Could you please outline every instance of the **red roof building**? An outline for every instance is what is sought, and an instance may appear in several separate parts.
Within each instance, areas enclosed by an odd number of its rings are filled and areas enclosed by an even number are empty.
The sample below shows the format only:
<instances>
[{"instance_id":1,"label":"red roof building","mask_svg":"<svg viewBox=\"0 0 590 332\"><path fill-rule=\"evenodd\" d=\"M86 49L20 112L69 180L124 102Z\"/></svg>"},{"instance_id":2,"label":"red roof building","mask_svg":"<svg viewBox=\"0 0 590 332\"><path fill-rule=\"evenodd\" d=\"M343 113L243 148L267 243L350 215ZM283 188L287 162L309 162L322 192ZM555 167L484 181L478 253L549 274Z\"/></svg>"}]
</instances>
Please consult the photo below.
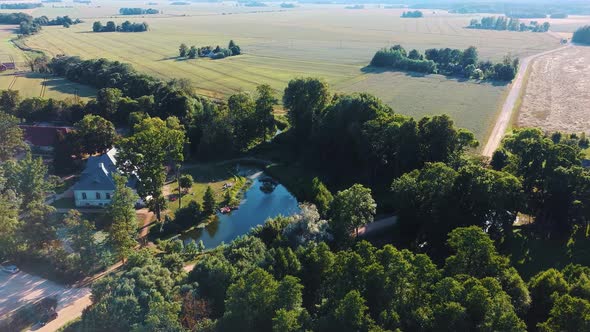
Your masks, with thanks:
<instances>
[{"instance_id":1,"label":"red roof building","mask_svg":"<svg viewBox=\"0 0 590 332\"><path fill-rule=\"evenodd\" d=\"M23 131L25 141L29 144L34 146L43 147L52 147L56 141L58 132L65 134L71 131L71 128L67 127L47 126L23 125L18 125Z\"/></svg>"}]
</instances>

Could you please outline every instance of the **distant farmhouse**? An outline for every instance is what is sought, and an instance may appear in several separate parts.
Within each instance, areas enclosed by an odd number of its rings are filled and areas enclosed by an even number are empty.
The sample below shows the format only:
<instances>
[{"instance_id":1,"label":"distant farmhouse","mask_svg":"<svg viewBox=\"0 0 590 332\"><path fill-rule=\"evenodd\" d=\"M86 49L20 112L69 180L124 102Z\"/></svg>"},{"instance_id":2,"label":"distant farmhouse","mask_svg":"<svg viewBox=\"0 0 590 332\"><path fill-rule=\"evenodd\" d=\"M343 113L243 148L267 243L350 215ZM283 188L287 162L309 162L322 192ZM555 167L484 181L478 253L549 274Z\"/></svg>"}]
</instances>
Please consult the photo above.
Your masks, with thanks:
<instances>
[{"instance_id":1,"label":"distant farmhouse","mask_svg":"<svg viewBox=\"0 0 590 332\"><path fill-rule=\"evenodd\" d=\"M52 150L55 143L57 139L59 133L65 135L72 129L68 127L29 125L19 125L23 132L25 142L30 146L39 148L43 150Z\"/></svg>"},{"instance_id":2,"label":"distant farmhouse","mask_svg":"<svg viewBox=\"0 0 590 332\"><path fill-rule=\"evenodd\" d=\"M85 170L82 173L80 179L73 187L74 197L76 207L101 207L108 206L111 202L115 187L114 175L118 172L116 157L117 150L113 148L106 153L98 156L92 156L88 158ZM136 179L132 177L126 185L134 189L136 183ZM138 204L142 204L142 201L138 201Z\"/></svg>"}]
</instances>

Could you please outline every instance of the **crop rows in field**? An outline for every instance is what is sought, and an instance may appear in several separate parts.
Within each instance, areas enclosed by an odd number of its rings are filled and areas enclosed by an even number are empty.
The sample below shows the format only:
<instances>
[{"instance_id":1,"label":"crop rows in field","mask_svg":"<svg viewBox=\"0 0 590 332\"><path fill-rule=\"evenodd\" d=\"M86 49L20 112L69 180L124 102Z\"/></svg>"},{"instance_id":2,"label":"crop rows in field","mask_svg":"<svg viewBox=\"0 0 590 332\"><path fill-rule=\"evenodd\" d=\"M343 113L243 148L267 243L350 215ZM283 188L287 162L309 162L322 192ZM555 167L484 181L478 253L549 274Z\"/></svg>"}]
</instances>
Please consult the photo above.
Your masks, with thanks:
<instances>
[{"instance_id":1,"label":"crop rows in field","mask_svg":"<svg viewBox=\"0 0 590 332\"><path fill-rule=\"evenodd\" d=\"M472 45L478 47L481 58L497 61L509 52L517 57L533 54L558 46L558 39L548 34L520 33L464 29L471 17L441 13L428 13L424 19L399 19L400 11L388 9L346 10L336 6L328 7L304 6L294 11L218 15L229 8L212 5L186 6L186 17L161 16L140 18L151 26L147 33L91 33L92 18L68 29L60 27L48 27L41 33L28 39L26 45L46 50L53 54L64 53L89 59L103 57L130 63L138 70L164 79L189 78L199 94L222 99L240 90L253 91L258 84L270 84L279 94L291 78L306 76L322 77L337 91L363 91L376 94L400 112L416 116L444 113L452 114L459 125L475 131L479 139L483 137L500 104L505 87L469 82L459 82L435 76L416 78L410 75L390 73L380 74L366 73L364 68L376 50L387 45L398 44L421 50L434 47L465 48ZM230 39L236 39L246 54L217 61L205 59L186 60L177 58L178 45L183 42L189 45L226 45ZM114 18L119 23L126 18Z\"/></svg>"}]
</instances>

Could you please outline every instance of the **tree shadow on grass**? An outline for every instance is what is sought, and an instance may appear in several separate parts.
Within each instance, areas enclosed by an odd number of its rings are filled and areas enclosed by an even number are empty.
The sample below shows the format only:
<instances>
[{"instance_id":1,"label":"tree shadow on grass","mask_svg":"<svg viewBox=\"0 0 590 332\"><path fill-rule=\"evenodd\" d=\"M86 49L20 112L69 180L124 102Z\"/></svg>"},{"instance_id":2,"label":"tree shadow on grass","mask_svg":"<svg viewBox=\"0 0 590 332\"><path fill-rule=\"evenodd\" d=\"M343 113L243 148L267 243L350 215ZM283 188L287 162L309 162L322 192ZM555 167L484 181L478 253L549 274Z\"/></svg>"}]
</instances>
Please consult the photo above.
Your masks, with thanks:
<instances>
[{"instance_id":1,"label":"tree shadow on grass","mask_svg":"<svg viewBox=\"0 0 590 332\"><path fill-rule=\"evenodd\" d=\"M49 77L45 82L47 89L55 91L66 94L74 94L80 97L85 98L91 98L95 97L97 92L94 88L87 86L74 83L63 78L55 77Z\"/></svg>"},{"instance_id":2,"label":"tree shadow on grass","mask_svg":"<svg viewBox=\"0 0 590 332\"><path fill-rule=\"evenodd\" d=\"M570 234L556 235L549 239L539 236L534 230L534 225L516 227L513 233L513 237L507 240L499 246L501 253L510 257L511 263L519 272L526 281L539 272L551 268L563 269L569 263L586 265L590 264L590 244L582 229Z\"/></svg>"},{"instance_id":3,"label":"tree shadow on grass","mask_svg":"<svg viewBox=\"0 0 590 332\"><path fill-rule=\"evenodd\" d=\"M397 73L403 74L408 77L416 78L420 78L435 77L444 79L450 81L461 83L469 82L474 83L491 85L496 87L499 86L507 86L510 82L503 81L489 80L479 80L471 79L463 77L455 76L448 76L440 74L429 74L417 72L400 70L377 67L368 65L361 68L361 72L367 74Z\"/></svg>"},{"instance_id":4,"label":"tree shadow on grass","mask_svg":"<svg viewBox=\"0 0 590 332\"><path fill-rule=\"evenodd\" d=\"M171 60L178 61L184 61L191 60L188 57L172 56L168 57L165 57L155 61L167 61Z\"/></svg>"},{"instance_id":5,"label":"tree shadow on grass","mask_svg":"<svg viewBox=\"0 0 590 332\"><path fill-rule=\"evenodd\" d=\"M73 82L65 78L61 77L47 75L38 73L28 72L23 76L30 79L41 79L45 78L44 84L48 90L55 91L65 94L77 95L83 98L92 98L96 96L97 90L89 86Z\"/></svg>"}]
</instances>

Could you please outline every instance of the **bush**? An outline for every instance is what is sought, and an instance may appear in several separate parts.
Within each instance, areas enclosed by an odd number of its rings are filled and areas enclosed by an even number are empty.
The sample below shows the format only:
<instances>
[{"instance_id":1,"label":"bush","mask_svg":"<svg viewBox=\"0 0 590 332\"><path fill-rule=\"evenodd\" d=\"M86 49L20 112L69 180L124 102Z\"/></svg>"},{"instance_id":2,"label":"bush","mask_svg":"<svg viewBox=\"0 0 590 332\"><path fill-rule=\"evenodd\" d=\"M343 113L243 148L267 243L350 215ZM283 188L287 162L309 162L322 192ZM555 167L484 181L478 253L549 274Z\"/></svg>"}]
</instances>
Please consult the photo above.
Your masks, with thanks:
<instances>
[{"instance_id":1,"label":"bush","mask_svg":"<svg viewBox=\"0 0 590 332\"><path fill-rule=\"evenodd\" d=\"M576 30L573 35L572 41L576 43L585 44L590 45L590 25L587 25Z\"/></svg>"}]
</instances>

